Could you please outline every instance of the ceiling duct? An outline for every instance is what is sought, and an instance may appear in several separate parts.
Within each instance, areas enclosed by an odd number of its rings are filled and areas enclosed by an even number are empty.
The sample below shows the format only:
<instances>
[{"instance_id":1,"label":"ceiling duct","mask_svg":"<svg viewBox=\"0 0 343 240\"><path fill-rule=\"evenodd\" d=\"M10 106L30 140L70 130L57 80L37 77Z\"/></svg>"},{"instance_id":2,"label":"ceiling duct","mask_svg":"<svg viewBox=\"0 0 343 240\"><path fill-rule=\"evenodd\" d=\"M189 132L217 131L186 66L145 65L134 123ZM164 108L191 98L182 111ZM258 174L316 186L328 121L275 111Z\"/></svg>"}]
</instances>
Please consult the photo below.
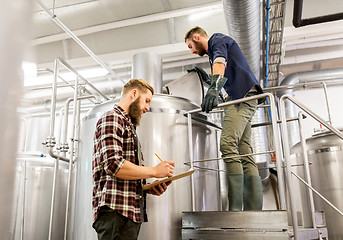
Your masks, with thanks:
<instances>
[{"instance_id":1,"label":"ceiling duct","mask_svg":"<svg viewBox=\"0 0 343 240\"><path fill-rule=\"evenodd\" d=\"M238 43L255 77L259 80L260 74L260 0L243 0L239 1L233 0L223 0L223 6L225 17L227 23L229 35L231 37ZM266 127L252 128L252 141L254 152L264 152L268 151L268 143ZM263 181L263 186L265 190L269 185L269 172L267 168L269 163L269 155L256 155L255 159L258 166L260 175ZM264 109L259 108L252 120L253 123L258 123L265 122L265 116Z\"/></svg>"},{"instance_id":2,"label":"ceiling duct","mask_svg":"<svg viewBox=\"0 0 343 240\"><path fill-rule=\"evenodd\" d=\"M260 73L260 0L223 0L223 4L225 16L228 28L229 36L233 38L237 42L246 58L251 69L257 79L259 79Z\"/></svg>"}]
</instances>

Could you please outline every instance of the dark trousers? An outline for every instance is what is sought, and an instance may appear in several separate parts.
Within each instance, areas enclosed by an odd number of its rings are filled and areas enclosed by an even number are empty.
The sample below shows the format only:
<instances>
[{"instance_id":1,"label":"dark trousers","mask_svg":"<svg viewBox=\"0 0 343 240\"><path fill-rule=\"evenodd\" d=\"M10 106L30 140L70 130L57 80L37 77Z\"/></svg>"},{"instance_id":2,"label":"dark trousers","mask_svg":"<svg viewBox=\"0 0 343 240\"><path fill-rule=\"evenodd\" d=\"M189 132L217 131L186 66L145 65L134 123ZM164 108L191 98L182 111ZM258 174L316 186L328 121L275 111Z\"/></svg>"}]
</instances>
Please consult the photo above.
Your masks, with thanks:
<instances>
[{"instance_id":1,"label":"dark trousers","mask_svg":"<svg viewBox=\"0 0 343 240\"><path fill-rule=\"evenodd\" d=\"M128 218L123 216L115 211L107 207L102 207L99 211L99 216L97 220L93 224L93 228L97 231L98 240L137 240L141 224L142 223L136 223L132 221L132 220Z\"/></svg>"}]
</instances>

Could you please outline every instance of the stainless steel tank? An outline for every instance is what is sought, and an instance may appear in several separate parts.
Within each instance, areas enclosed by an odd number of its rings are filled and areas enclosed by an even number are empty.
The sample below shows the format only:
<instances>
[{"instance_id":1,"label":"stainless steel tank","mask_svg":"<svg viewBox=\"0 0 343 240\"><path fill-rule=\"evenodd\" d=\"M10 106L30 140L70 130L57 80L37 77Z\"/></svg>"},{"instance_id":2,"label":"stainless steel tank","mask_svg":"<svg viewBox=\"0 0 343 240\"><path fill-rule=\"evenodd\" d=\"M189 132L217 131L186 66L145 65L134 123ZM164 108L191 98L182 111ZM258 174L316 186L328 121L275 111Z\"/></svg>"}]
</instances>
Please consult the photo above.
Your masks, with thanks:
<instances>
[{"instance_id":1,"label":"stainless steel tank","mask_svg":"<svg viewBox=\"0 0 343 240\"><path fill-rule=\"evenodd\" d=\"M338 208L338 209L343 210L343 203L342 199L343 193L343 141L335 135L325 132L317 134L306 140L308 151L308 159L312 164L309 165L313 187ZM324 210L328 229L328 234L330 239L339 240L343 240L343 217L333 209L314 193L315 210ZM299 209L303 210L304 224L309 225L308 221L310 221L309 214L307 194L302 183L297 180L293 182L297 183L296 187L302 195L301 202L298 197L298 200ZM298 163L302 163L301 150L300 144L296 144L292 149L293 156ZM295 171L302 176L302 167L296 167Z\"/></svg>"},{"instance_id":2,"label":"stainless steel tank","mask_svg":"<svg viewBox=\"0 0 343 240\"><path fill-rule=\"evenodd\" d=\"M137 129L138 136L141 142L145 166L156 166L159 162L155 155L156 152L163 160L171 160L176 162L175 174L189 169L187 118L182 114L186 111L200 107L184 98L160 94L156 94L153 98L149 111L143 115L141 124ZM96 234L92 227L93 219L91 206L92 192L92 166L91 168L93 145L93 138L96 122L103 113L113 108L115 102L111 101L95 107L83 118L81 125L81 135L79 156L76 163L77 167L76 194L73 239L96 240ZM182 211L191 211L191 187L190 176L175 181L169 186L168 191L159 197L147 195L147 209L149 222L142 224L139 240L161 240L181 239L181 217ZM195 173L196 210L220 210L221 206L219 176L217 171L205 171L199 170ZM193 152L195 160L218 157L217 138L215 128L193 120ZM214 169L218 168L216 161L195 164Z\"/></svg>"},{"instance_id":3,"label":"stainless steel tank","mask_svg":"<svg viewBox=\"0 0 343 240\"><path fill-rule=\"evenodd\" d=\"M11 239L18 240L24 239L27 240L47 240L49 235L49 224L52 194L52 190L54 166L55 160L47 156L40 157L39 154L26 154L22 153L18 155L16 172L13 214L13 220L11 226ZM52 240L58 240L63 239L64 224L65 218L66 193L68 166L66 162L60 162L57 180L57 188L55 200L55 211L52 228Z\"/></svg>"}]
</instances>

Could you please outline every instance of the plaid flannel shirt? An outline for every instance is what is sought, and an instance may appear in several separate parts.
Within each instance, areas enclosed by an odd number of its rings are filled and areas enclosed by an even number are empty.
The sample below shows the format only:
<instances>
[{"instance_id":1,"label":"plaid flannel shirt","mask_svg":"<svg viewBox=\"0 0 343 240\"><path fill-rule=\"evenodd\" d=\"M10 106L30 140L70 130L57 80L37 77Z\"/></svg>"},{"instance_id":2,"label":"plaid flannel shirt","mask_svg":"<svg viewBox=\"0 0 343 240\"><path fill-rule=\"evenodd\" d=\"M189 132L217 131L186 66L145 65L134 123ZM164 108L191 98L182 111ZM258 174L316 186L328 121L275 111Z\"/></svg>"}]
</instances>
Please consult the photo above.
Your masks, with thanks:
<instances>
[{"instance_id":1,"label":"plaid flannel shirt","mask_svg":"<svg viewBox=\"0 0 343 240\"><path fill-rule=\"evenodd\" d=\"M113 110L107 112L101 116L97 123L94 139L94 146L92 166L93 179L94 185L92 202L93 206L94 222L98 217L98 211L101 206L107 206L116 211L122 215L131 219L135 222L147 221L145 206L142 206L142 197L145 204L145 194L142 195L141 180L125 180L114 177L123 165L125 161L129 161L139 166L138 158L135 152L135 137L138 140L136 136L135 129L128 114L119 106L115 106Z\"/></svg>"}]
</instances>

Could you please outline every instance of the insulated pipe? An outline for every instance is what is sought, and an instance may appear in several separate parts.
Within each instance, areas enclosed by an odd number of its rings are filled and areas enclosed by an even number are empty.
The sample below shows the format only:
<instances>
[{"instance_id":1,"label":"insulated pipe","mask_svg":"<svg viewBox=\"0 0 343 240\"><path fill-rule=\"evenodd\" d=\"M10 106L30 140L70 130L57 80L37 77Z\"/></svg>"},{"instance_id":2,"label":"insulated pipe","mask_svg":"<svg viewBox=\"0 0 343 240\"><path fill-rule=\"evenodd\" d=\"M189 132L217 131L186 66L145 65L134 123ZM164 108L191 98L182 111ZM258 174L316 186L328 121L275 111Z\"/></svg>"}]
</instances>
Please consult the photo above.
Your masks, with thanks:
<instances>
[{"instance_id":1,"label":"insulated pipe","mask_svg":"<svg viewBox=\"0 0 343 240\"><path fill-rule=\"evenodd\" d=\"M143 53L138 53L133 56L132 71L132 78L135 79L142 79L144 80L151 85L154 89L155 93L162 93L162 58L157 54L149 52L141 52Z\"/></svg>"},{"instance_id":2,"label":"insulated pipe","mask_svg":"<svg viewBox=\"0 0 343 240\"><path fill-rule=\"evenodd\" d=\"M238 44L244 55L253 73L258 81L260 78L260 0L223 0L223 8L229 34ZM266 128L265 127L252 129L251 139L254 144L254 151L259 152L265 152L268 148L268 137ZM252 122L266 122L265 109L258 109L252 119ZM269 163L270 156L265 155L255 157L256 163ZM269 181L269 171L265 170L266 171L260 171L261 178Z\"/></svg>"},{"instance_id":3,"label":"insulated pipe","mask_svg":"<svg viewBox=\"0 0 343 240\"><path fill-rule=\"evenodd\" d=\"M0 110L1 114L0 123L0 199L0 227L1 239L11 239L10 235L11 223L14 186L17 146L19 125L19 120L17 110L22 95L23 85L23 80L22 63L29 39L32 14L32 2L25 0L2 0L0 3L0 84Z\"/></svg>"},{"instance_id":4,"label":"insulated pipe","mask_svg":"<svg viewBox=\"0 0 343 240\"><path fill-rule=\"evenodd\" d=\"M229 34L239 45L248 62L249 65L256 78L259 79L260 75L260 0L242 0L238 1L234 0L224 0L223 2L224 12Z\"/></svg>"},{"instance_id":5,"label":"insulated pipe","mask_svg":"<svg viewBox=\"0 0 343 240\"><path fill-rule=\"evenodd\" d=\"M303 84L307 83L311 84L314 82L320 82L337 81L337 82L343 79L343 68L337 68L335 69L328 69L322 70L310 71L295 73L289 75L281 82L280 86L285 87L299 84ZM299 135L297 130L298 126L295 122L288 124L289 130L288 137L290 142L290 146L294 145L295 143L299 142ZM295 106L288 101L286 101L285 104L286 111L286 115L287 119L289 118L293 118L297 116ZM293 96L293 89L289 89L287 90L281 91L277 94L279 98L286 94Z\"/></svg>"}]
</instances>

